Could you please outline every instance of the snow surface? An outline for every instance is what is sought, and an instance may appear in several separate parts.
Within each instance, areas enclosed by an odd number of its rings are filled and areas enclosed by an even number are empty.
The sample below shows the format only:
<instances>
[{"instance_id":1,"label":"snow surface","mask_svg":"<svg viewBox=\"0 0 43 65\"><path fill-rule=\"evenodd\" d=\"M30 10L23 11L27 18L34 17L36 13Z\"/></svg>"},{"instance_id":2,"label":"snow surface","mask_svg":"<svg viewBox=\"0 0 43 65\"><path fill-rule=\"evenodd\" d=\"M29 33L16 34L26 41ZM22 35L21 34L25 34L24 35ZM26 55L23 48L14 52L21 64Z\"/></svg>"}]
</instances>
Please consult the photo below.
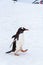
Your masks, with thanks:
<instances>
[{"instance_id":1,"label":"snow surface","mask_svg":"<svg viewBox=\"0 0 43 65\"><path fill-rule=\"evenodd\" d=\"M13 1L9 0L3 0L1 1L0 2L0 65L43 65L43 5L39 5L38 3L38 5L23 3L18 2L14 3ZM23 48L26 49L27 49L29 50L25 53L21 53L20 51L20 56L15 56L14 53L8 54L4 53L7 51L11 49L10 46L11 42L12 44L13 39L11 38L13 34L14 35L18 28L22 26L27 28L30 30L28 32L24 32L24 44Z\"/></svg>"}]
</instances>

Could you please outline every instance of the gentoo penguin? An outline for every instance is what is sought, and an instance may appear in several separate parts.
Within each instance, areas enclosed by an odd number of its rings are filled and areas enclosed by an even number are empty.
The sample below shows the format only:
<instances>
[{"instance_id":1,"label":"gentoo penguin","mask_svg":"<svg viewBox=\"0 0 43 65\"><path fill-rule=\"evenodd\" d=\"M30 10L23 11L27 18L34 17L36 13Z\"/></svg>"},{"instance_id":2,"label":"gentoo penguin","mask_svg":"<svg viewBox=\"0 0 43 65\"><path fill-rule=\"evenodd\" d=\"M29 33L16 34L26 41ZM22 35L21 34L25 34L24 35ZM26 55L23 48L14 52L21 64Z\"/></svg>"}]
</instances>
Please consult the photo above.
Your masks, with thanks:
<instances>
[{"instance_id":1,"label":"gentoo penguin","mask_svg":"<svg viewBox=\"0 0 43 65\"><path fill-rule=\"evenodd\" d=\"M22 49L23 45L23 40L24 42L23 35L24 31L28 31L29 30L23 27L20 27L17 31L15 35L12 36L12 38L14 38L12 45L13 45L12 48L12 50L5 53L15 52L13 53L18 56L19 54L16 53L20 51L22 52L26 52L27 50L28 49L24 50Z\"/></svg>"}]
</instances>

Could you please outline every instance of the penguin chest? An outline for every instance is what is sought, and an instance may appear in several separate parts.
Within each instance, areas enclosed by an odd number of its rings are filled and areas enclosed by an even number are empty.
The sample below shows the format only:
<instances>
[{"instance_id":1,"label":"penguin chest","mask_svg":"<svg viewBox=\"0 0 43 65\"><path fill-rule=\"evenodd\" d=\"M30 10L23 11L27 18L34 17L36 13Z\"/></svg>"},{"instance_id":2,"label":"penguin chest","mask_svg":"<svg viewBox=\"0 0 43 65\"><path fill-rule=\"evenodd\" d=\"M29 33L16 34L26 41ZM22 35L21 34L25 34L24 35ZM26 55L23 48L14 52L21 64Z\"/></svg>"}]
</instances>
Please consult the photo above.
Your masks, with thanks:
<instances>
[{"instance_id":1,"label":"penguin chest","mask_svg":"<svg viewBox=\"0 0 43 65\"><path fill-rule=\"evenodd\" d=\"M25 35L21 34L20 33L19 38L16 43L16 49L18 49L18 50L22 48L24 41L24 36Z\"/></svg>"}]
</instances>

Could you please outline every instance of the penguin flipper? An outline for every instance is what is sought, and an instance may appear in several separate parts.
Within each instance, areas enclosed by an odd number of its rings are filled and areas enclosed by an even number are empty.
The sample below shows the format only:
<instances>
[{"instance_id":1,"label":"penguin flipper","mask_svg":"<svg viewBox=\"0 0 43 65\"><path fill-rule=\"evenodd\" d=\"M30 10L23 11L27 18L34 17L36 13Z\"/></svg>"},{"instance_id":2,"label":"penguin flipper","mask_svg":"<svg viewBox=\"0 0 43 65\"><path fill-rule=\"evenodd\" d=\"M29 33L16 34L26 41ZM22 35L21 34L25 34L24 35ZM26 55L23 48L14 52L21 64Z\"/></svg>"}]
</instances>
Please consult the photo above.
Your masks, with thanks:
<instances>
[{"instance_id":1,"label":"penguin flipper","mask_svg":"<svg viewBox=\"0 0 43 65\"><path fill-rule=\"evenodd\" d=\"M13 35L12 38L15 38L15 35Z\"/></svg>"}]
</instances>

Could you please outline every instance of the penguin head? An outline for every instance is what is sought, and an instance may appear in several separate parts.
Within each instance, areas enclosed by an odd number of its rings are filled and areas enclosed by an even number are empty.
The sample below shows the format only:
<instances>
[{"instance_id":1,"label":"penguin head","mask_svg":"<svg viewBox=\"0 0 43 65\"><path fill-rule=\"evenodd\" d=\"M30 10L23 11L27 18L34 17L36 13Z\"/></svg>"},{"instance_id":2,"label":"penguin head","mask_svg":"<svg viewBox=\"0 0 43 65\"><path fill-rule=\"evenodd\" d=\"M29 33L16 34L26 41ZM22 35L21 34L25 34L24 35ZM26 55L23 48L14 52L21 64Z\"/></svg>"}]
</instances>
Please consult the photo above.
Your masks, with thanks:
<instances>
[{"instance_id":1,"label":"penguin head","mask_svg":"<svg viewBox=\"0 0 43 65\"><path fill-rule=\"evenodd\" d=\"M12 38L16 39L17 38L18 40L19 34L20 34L24 32L25 31L26 31L30 30L23 27L20 27L17 31L15 35L12 36Z\"/></svg>"},{"instance_id":2,"label":"penguin head","mask_svg":"<svg viewBox=\"0 0 43 65\"><path fill-rule=\"evenodd\" d=\"M23 27L20 27L18 30L19 35L20 34L24 32L24 31L28 31L29 30Z\"/></svg>"}]
</instances>

